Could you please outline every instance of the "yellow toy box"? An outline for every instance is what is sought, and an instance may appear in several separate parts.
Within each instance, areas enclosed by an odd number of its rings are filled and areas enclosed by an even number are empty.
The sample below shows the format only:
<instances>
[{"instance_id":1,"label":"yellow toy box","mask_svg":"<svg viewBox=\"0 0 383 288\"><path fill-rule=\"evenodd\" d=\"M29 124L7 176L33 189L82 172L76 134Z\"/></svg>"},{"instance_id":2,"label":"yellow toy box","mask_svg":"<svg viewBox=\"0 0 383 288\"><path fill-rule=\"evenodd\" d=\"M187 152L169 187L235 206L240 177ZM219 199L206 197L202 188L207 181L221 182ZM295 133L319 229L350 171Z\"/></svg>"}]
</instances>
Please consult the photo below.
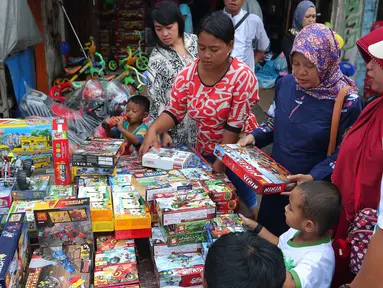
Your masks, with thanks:
<instances>
[{"instance_id":1,"label":"yellow toy box","mask_svg":"<svg viewBox=\"0 0 383 288\"><path fill-rule=\"evenodd\" d=\"M112 205L110 187L102 185L99 186L89 187L80 186L78 192L78 198L90 198L90 210L92 222L99 221L113 221L113 209Z\"/></svg>"},{"instance_id":2,"label":"yellow toy box","mask_svg":"<svg viewBox=\"0 0 383 288\"><path fill-rule=\"evenodd\" d=\"M115 228L114 219L110 220L112 221L92 221L92 228L93 232L113 232Z\"/></svg>"}]
</instances>

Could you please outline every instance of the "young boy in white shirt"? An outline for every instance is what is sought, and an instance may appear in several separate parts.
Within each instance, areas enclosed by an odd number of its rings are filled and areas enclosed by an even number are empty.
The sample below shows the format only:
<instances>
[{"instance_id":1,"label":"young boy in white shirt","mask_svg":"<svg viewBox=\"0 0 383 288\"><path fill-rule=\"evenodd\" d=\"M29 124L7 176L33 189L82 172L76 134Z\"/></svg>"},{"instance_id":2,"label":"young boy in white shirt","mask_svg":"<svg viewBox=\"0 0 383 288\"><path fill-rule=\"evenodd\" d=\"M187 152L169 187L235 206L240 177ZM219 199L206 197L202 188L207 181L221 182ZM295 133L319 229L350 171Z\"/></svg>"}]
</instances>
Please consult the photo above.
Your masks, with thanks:
<instances>
[{"instance_id":1,"label":"young boy in white shirt","mask_svg":"<svg viewBox=\"0 0 383 288\"><path fill-rule=\"evenodd\" d=\"M246 0L224 0L225 6L224 12L232 19L235 30L235 36L234 47L231 56L238 58L241 61L246 63L250 68L254 70L255 65L264 58L266 50L269 47L270 41L264 28L263 22L259 16L249 13L241 8Z\"/></svg>"},{"instance_id":2,"label":"young boy in white shirt","mask_svg":"<svg viewBox=\"0 0 383 288\"><path fill-rule=\"evenodd\" d=\"M286 280L283 286L285 288L295 287L314 288L320 287L325 288L330 287L335 267L335 258L330 236L328 234L331 227L335 225L338 221L341 208L341 198L340 193L336 186L328 182L322 181L313 181L298 185L291 193L289 199L289 203L285 208L286 222L291 228L278 238L261 225L255 221L245 218L241 215L245 225L256 233L261 237L276 245L280 248L284 255L286 270Z\"/></svg>"}]
</instances>

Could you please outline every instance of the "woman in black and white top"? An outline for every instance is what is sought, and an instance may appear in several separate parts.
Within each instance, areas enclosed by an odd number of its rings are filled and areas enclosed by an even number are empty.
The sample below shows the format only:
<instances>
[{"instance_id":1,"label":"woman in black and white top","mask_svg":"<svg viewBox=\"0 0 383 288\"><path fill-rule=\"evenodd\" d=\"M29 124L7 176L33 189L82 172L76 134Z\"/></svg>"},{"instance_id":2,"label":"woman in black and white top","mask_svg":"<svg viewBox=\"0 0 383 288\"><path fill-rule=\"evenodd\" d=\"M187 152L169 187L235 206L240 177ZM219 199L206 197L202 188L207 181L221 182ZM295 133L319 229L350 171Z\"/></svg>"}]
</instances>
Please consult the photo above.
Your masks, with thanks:
<instances>
[{"instance_id":1,"label":"woman in black and white top","mask_svg":"<svg viewBox=\"0 0 383 288\"><path fill-rule=\"evenodd\" d=\"M149 59L148 76L148 95L151 100L151 106L150 113L151 123L164 111L170 96L175 77L181 70L194 61L198 54L197 45L197 36L192 34L184 33L184 20L179 8L176 4L170 1L165 1L157 4L152 12L153 24L153 34L157 43L151 54ZM186 144L194 146L196 137L196 130L194 121L188 118L181 123L167 134L162 135L162 142L165 147L171 143L178 144Z\"/></svg>"}]
</instances>

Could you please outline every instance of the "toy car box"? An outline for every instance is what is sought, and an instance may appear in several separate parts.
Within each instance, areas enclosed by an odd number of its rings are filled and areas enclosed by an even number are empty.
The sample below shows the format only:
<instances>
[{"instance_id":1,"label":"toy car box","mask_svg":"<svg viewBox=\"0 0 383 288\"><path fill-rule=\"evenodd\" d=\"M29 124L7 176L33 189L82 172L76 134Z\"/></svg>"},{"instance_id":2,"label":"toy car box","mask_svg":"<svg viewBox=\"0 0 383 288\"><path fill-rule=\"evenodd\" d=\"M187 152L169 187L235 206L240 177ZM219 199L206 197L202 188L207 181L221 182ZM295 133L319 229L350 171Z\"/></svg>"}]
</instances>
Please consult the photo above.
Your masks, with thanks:
<instances>
[{"instance_id":1,"label":"toy car box","mask_svg":"<svg viewBox=\"0 0 383 288\"><path fill-rule=\"evenodd\" d=\"M160 198L156 199L156 207L159 218L160 223L165 226L185 222L208 219L214 218L216 214L216 207L215 203L211 200L207 193L205 189L197 189L195 190L189 191L183 194L178 193L174 196L170 198Z\"/></svg>"},{"instance_id":2,"label":"toy car box","mask_svg":"<svg viewBox=\"0 0 383 288\"><path fill-rule=\"evenodd\" d=\"M50 185L48 191L46 198L47 199L53 199L51 200L70 198L75 198L76 196L72 185Z\"/></svg>"},{"instance_id":3,"label":"toy car box","mask_svg":"<svg viewBox=\"0 0 383 288\"><path fill-rule=\"evenodd\" d=\"M154 257L155 256L174 254L191 253L196 253L201 251L201 243L192 243L184 245L172 246L168 246L168 242L167 240L163 235L160 227L152 227L152 238L150 239L150 243Z\"/></svg>"},{"instance_id":4,"label":"toy car box","mask_svg":"<svg viewBox=\"0 0 383 288\"><path fill-rule=\"evenodd\" d=\"M49 200L36 203L34 208L34 212L36 227L38 234L38 240L41 247L59 247L67 245L82 245L84 244L93 245L93 235L91 223L90 208L90 202L89 198L80 198L76 199L69 199Z\"/></svg>"},{"instance_id":5,"label":"toy car box","mask_svg":"<svg viewBox=\"0 0 383 288\"><path fill-rule=\"evenodd\" d=\"M51 134L52 128L50 119L39 117L30 117L26 119L0 119L0 145L5 145L15 154L19 156L23 159L23 154L27 157L34 154L46 153L51 155L52 139Z\"/></svg>"},{"instance_id":6,"label":"toy car box","mask_svg":"<svg viewBox=\"0 0 383 288\"><path fill-rule=\"evenodd\" d=\"M13 213L10 214L0 238L0 287L21 287L24 280L24 272L26 268L25 266L28 260L28 252L29 242L27 232L27 225L25 217L25 213Z\"/></svg>"},{"instance_id":7,"label":"toy car box","mask_svg":"<svg viewBox=\"0 0 383 288\"><path fill-rule=\"evenodd\" d=\"M219 159L231 170L259 194L273 194L291 190L294 186L294 184L288 182L287 178L291 173L259 149L255 147L240 147L235 144L226 144L224 145L216 145L214 152L215 156Z\"/></svg>"},{"instance_id":8,"label":"toy car box","mask_svg":"<svg viewBox=\"0 0 383 288\"><path fill-rule=\"evenodd\" d=\"M13 188L13 185L9 186L6 186L2 184L0 184L0 214L8 214L10 208L12 203L12 199L11 192Z\"/></svg>"},{"instance_id":9,"label":"toy car box","mask_svg":"<svg viewBox=\"0 0 383 288\"><path fill-rule=\"evenodd\" d=\"M10 209L9 213L25 213L26 220L28 224L28 232L32 233L36 231L36 228L34 214L34 207L36 203L41 202L38 200L34 200L32 201L13 201L12 205Z\"/></svg>"},{"instance_id":10,"label":"toy car box","mask_svg":"<svg viewBox=\"0 0 383 288\"><path fill-rule=\"evenodd\" d=\"M138 271L136 263L126 263L122 264L96 267L94 274L94 288L113 287L130 287L126 285L138 284L139 282Z\"/></svg>"},{"instance_id":11,"label":"toy car box","mask_svg":"<svg viewBox=\"0 0 383 288\"><path fill-rule=\"evenodd\" d=\"M125 148L124 140L120 139L100 138L90 138L89 140L85 140L79 148L72 155L72 165L75 166L90 167L111 168L113 169L116 165Z\"/></svg>"},{"instance_id":12,"label":"toy car box","mask_svg":"<svg viewBox=\"0 0 383 288\"><path fill-rule=\"evenodd\" d=\"M79 187L78 196L80 198L84 198L88 197L90 200L90 209L92 221L109 221L113 220L113 209L111 196L110 187L101 185L96 187L85 187L81 186Z\"/></svg>"},{"instance_id":13,"label":"toy car box","mask_svg":"<svg viewBox=\"0 0 383 288\"><path fill-rule=\"evenodd\" d=\"M30 178L31 183L30 185L30 189L26 190L23 190L19 189L18 185L16 183L12 191L12 196L13 200L37 200L46 198L49 182L50 176L35 176Z\"/></svg>"},{"instance_id":14,"label":"toy car box","mask_svg":"<svg viewBox=\"0 0 383 288\"><path fill-rule=\"evenodd\" d=\"M76 287L90 287L91 281L91 275L93 259L93 247L90 245L83 244L85 245L71 245L63 247L37 249L33 255L27 271L28 275L27 276L26 287L30 288L51 287L61 287L65 288Z\"/></svg>"},{"instance_id":15,"label":"toy car box","mask_svg":"<svg viewBox=\"0 0 383 288\"><path fill-rule=\"evenodd\" d=\"M204 260L200 253L187 253L183 254L173 254L157 256L154 257L155 260L156 272L158 276L160 284L160 287L171 286L176 286L187 287L199 285L202 285L202 274L204 267Z\"/></svg>"},{"instance_id":16,"label":"toy car box","mask_svg":"<svg viewBox=\"0 0 383 288\"><path fill-rule=\"evenodd\" d=\"M115 230L121 230L144 229L150 229L151 225L151 217L149 209L145 202L138 192L117 192L113 194L113 200L115 219Z\"/></svg>"},{"instance_id":17,"label":"toy car box","mask_svg":"<svg viewBox=\"0 0 383 288\"><path fill-rule=\"evenodd\" d=\"M162 148L161 147L159 151L154 148L152 148L149 152L143 155L142 160L142 166L147 167L154 168L158 168L167 170L187 168L192 158L192 153L178 150L174 149Z\"/></svg>"},{"instance_id":18,"label":"toy car box","mask_svg":"<svg viewBox=\"0 0 383 288\"><path fill-rule=\"evenodd\" d=\"M116 248L112 250L102 251L100 251L96 252L95 259L95 265L96 267L103 266L114 265L126 263L136 263L136 260L135 247L124 247L122 248Z\"/></svg>"}]
</instances>

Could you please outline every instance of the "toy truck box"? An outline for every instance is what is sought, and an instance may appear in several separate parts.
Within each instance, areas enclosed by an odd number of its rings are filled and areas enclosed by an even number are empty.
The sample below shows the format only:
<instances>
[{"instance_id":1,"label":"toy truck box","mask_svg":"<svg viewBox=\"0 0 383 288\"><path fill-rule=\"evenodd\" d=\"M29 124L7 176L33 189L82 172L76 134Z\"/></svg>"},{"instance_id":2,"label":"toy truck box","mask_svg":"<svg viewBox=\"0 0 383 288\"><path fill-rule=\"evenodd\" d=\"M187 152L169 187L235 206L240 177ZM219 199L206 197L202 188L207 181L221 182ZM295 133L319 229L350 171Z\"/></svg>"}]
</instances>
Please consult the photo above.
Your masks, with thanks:
<instances>
[{"instance_id":1,"label":"toy truck box","mask_svg":"<svg viewBox=\"0 0 383 288\"><path fill-rule=\"evenodd\" d=\"M138 192L118 192L113 194L113 200L115 219L115 230L150 229L151 225L151 217L149 209L145 202Z\"/></svg>"},{"instance_id":2,"label":"toy truck box","mask_svg":"<svg viewBox=\"0 0 383 288\"><path fill-rule=\"evenodd\" d=\"M152 168L158 168L167 170L187 168L192 158L192 153L178 150L174 149L162 148L161 147L159 151L154 148L152 148L149 152L143 155L142 160L142 166Z\"/></svg>"},{"instance_id":3,"label":"toy truck box","mask_svg":"<svg viewBox=\"0 0 383 288\"><path fill-rule=\"evenodd\" d=\"M50 187L49 185L48 194L47 192L46 200L49 199L56 200L56 199L75 198L76 196L72 185L51 185Z\"/></svg>"},{"instance_id":4,"label":"toy truck box","mask_svg":"<svg viewBox=\"0 0 383 288\"><path fill-rule=\"evenodd\" d=\"M113 209L111 196L110 187L106 186L88 187L79 186L78 197L81 198L90 198L90 209L92 221L109 221L113 220Z\"/></svg>"},{"instance_id":5,"label":"toy truck box","mask_svg":"<svg viewBox=\"0 0 383 288\"><path fill-rule=\"evenodd\" d=\"M24 279L25 266L28 260L28 245L29 247L27 231L27 225L25 217L25 213L14 213L10 214L0 238L0 288L17 287L21 287Z\"/></svg>"},{"instance_id":6,"label":"toy truck box","mask_svg":"<svg viewBox=\"0 0 383 288\"><path fill-rule=\"evenodd\" d=\"M41 200L45 198L47 194L49 183L50 176L35 176L30 178L30 189L27 190L23 190L19 189L18 185L16 183L12 191L12 196L13 200Z\"/></svg>"},{"instance_id":7,"label":"toy truck box","mask_svg":"<svg viewBox=\"0 0 383 288\"><path fill-rule=\"evenodd\" d=\"M9 186L7 186L0 184L0 215L3 214L8 214L10 208L12 203L12 197L11 192L13 188L13 185Z\"/></svg>"},{"instance_id":8,"label":"toy truck box","mask_svg":"<svg viewBox=\"0 0 383 288\"><path fill-rule=\"evenodd\" d=\"M116 265L120 265L124 263L136 263L136 260L135 247L125 247L121 248L116 248L112 250L104 251L100 251L96 252L95 259L95 266L97 267L101 266Z\"/></svg>"},{"instance_id":9,"label":"toy truck box","mask_svg":"<svg viewBox=\"0 0 383 288\"><path fill-rule=\"evenodd\" d=\"M80 198L76 199L70 199L48 200L36 203L34 207L34 212L36 227L38 234L38 240L41 247L59 247L69 245L80 245L87 244L93 246L93 235L91 223L90 208L90 202L89 198Z\"/></svg>"},{"instance_id":10,"label":"toy truck box","mask_svg":"<svg viewBox=\"0 0 383 288\"><path fill-rule=\"evenodd\" d=\"M72 166L92 167L109 168L114 168L116 165L125 148L124 140L120 139L100 138L89 138L89 140L84 141L77 151L75 151L72 156Z\"/></svg>"},{"instance_id":11,"label":"toy truck box","mask_svg":"<svg viewBox=\"0 0 383 288\"><path fill-rule=\"evenodd\" d=\"M13 201L12 205L9 212L9 216L12 213L25 213L26 220L28 225L28 232L32 233L36 232L36 228L34 214L34 207L36 203L41 202L38 200L35 200L31 201Z\"/></svg>"},{"instance_id":12,"label":"toy truck box","mask_svg":"<svg viewBox=\"0 0 383 288\"><path fill-rule=\"evenodd\" d=\"M93 256L92 246L84 244L85 245L71 245L63 247L64 248L58 247L53 249L49 248L37 249L33 255L27 271L27 279L25 287L28 288L53 287L61 287L65 288L78 287L90 287Z\"/></svg>"},{"instance_id":13,"label":"toy truck box","mask_svg":"<svg viewBox=\"0 0 383 288\"><path fill-rule=\"evenodd\" d=\"M216 145L214 153L224 164L259 194L275 194L291 190L295 184L289 183L287 178L291 173L259 149L255 147L240 147L235 144L226 144L224 145Z\"/></svg>"},{"instance_id":14,"label":"toy truck box","mask_svg":"<svg viewBox=\"0 0 383 288\"><path fill-rule=\"evenodd\" d=\"M106 251L128 247L135 247L135 243L134 240L130 239L124 240L118 240L113 237L114 236L108 235L110 236L100 236L96 238L97 250L98 251Z\"/></svg>"},{"instance_id":15,"label":"toy truck box","mask_svg":"<svg viewBox=\"0 0 383 288\"><path fill-rule=\"evenodd\" d=\"M214 218L216 214L216 207L215 203L211 200L207 193L204 189L197 189L195 190L189 191L183 194L177 194L170 198L160 198L156 199L156 207L160 222L164 226L185 222L208 219Z\"/></svg>"},{"instance_id":16,"label":"toy truck box","mask_svg":"<svg viewBox=\"0 0 383 288\"><path fill-rule=\"evenodd\" d=\"M168 241L166 237L162 234L161 229L160 227L152 227L152 238L150 238L150 243L153 255L156 256L172 254L195 253L201 252L201 247L202 249L201 243L192 243L184 245L172 246L168 246Z\"/></svg>"},{"instance_id":17,"label":"toy truck box","mask_svg":"<svg viewBox=\"0 0 383 288\"><path fill-rule=\"evenodd\" d=\"M171 286L176 286L187 287L199 285L202 285L202 274L204 267L204 260L200 253L186 253L184 254L173 254L157 256L154 257L155 261L156 271L160 283L160 287Z\"/></svg>"},{"instance_id":18,"label":"toy truck box","mask_svg":"<svg viewBox=\"0 0 383 288\"><path fill-rule=\"evenodd\" d=\"M244 232L246 231L243 225L243 223L240 217L236 214L222 214L224 215L219 215L214 219L211 222L210 232L212 236L214 239L218 238L223 235L234 232Z\"/></svg>"},{"instance_id":19,"label":"toy truck box","mask_svg":"<svg viewBox=\"0 0 383 288\"><path fill-rule=\"evenodd\" d=\"M138 271L136 263L126 263L122 264L96 267L94 274L94 288L115 287L130 287L127 285L138 284L139 282Z\"/></svg>"},{"instance_id":20,"label":"toy truck box","mask_svg":"<svg viewBox=\"0 0 383 288\"><path fill-rule=\"evenodd\" d=\"M71 183L70 158L69 146L68 133L68 127L66 119L62 118L54 118L52 122L52 135L53 139L52 143L53 151L53 162L55 185L68 185Z\"/></svg>"},{"instance_id":21,"label":"toy truck box","mask_svg":"<svg viewBox=\"0 0 383 288\"><path fill-rule=\"evenodd\" d=\"M26 119L0 119L0 145L8 146L9 152L12 152L23 159L23 155L25 155L26 159L32 155L35 155L45 153L51 155L52 140L51 133L52 128L50 119L39 117L30 117Z\"/></svg>"}]
</instances>

